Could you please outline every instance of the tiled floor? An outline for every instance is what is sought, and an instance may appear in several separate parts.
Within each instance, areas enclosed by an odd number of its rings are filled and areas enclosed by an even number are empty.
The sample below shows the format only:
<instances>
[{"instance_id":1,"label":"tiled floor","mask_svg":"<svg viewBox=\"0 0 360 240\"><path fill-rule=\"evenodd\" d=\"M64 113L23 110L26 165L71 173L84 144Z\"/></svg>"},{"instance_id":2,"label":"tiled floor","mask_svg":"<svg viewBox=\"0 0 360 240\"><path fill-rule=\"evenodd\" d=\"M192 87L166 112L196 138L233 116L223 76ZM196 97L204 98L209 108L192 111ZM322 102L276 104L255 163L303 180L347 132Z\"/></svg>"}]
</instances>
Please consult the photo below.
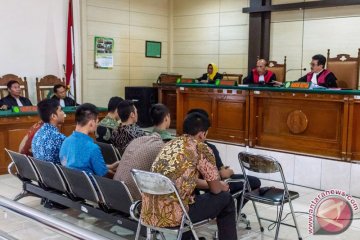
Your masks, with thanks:
<instances>
[{"instance_id":1,"label":"tiled floor","mask_svg":"<svg viewBox=\"0 0 360 240\"><path fill-rule=\"evenodd\" d=\"M28 197L20 200L19 202L26 205L37 209L45 213L69 222L78 226L92 231L111 239L134 239L133 232L118 227L97 219L88 215L72 210L49 210L40 205L40 199L32 197ZM67 236L10 212L0 209L0 236L4 235L10 239L24 239L28 240L51 239L72 239ZM239 239L260 239L265 240L274 238L275 230L268 231L269 222L262 222L265 229L264 233L260 232L259 225L257 221L255 213L251 204L247 204L243 211L247 216L251 223L252 230L245 230L244 224L239 223L238 231ZM340 235L330 236L319 236L309 235L308 230L308 215L301 213L296 213L296 217L298 222L303 239L360 239L360 220L353 220L352 224L348 230ZM292 185L289 185L290 190L296 191L300 193L300 198L293 201L294 210L297 212L307 212L309 208L309 202L321 191ZM11 199L21 191L21 183L15 177L8 175L2 175L0 178L0 195ZM279 239L297 239L296 229L281 225ZM277 211L275 207L258 204L258 209L261 216L274 219ZM217 226L214 225L198 230L199 234L205 237L210 240ZM263 186L280 186L277 182L262 180ZM284 211L284 216L291 211L287 205ZM291 215L289 215L285 222L292 223ZM360 218L360 214L356 212L354 218ZM175 239L172 235L168 239ZM359 202L359 199L355 199Z\"/></svg>"}]
</instances>

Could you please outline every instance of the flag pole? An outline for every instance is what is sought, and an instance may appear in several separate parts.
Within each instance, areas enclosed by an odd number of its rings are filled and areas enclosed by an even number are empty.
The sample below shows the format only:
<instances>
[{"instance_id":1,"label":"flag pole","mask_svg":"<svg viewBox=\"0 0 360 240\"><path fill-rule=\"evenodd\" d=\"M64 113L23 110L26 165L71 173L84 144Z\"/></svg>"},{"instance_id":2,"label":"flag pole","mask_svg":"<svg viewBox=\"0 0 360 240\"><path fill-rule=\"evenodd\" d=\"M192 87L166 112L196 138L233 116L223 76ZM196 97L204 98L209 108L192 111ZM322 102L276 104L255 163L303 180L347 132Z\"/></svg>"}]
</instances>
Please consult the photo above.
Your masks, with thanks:
<instances>
[{"instance_id":1,"label":"flag pole","mask_svg":"<svg viewBox=\"0 0 360 240\"><path fill-rule=\"evenodd\" d=\"M73 1L69 0L68 13L68 21L67 26L68 24L67 33L67 38L66 59L66 66L65 70L66 80L66 85L68 92L68 96L70 96L74 98L75 102L76 102L76 86L75 55L75 50L74 31L73 10ZM72 95L71 91L71 86L73 90L74 91Z\"/></svg>"},{"instance_id":2,"label":"flag pole","mask_svg":"<svg viewBox=\"0 0 360 240\"><path fill-rule=\"evenodd\" d=\"M76 53L75 42L74 26L74 22L73 5L73 1L71 0L71 5L72 23L72 33L73 51L73 80L74 98L75 102L77 102L76 84L76 78L77 80L76 71L76 56L75 51Z\"/></svg>"}]
</instances>

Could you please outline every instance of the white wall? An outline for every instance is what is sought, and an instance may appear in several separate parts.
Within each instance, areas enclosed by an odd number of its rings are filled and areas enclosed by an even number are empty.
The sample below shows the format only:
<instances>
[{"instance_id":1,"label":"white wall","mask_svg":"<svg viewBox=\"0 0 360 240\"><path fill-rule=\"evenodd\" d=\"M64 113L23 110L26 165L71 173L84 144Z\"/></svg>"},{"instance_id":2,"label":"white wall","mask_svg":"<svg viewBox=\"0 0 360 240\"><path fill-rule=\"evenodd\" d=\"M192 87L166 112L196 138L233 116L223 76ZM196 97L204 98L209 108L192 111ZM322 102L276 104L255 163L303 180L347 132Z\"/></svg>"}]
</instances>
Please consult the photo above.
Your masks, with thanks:
<instances>
[{"instance_id":1,"label":"white wall","mask_svg":"<svg viewBox=\"0 0 360 240\"><path fill-rule=\"evenodd\" d=\"M65 63L66 51L66 37L68 0L0 0L0 27L1 31L0 44L0 76L10 73L18 75L22 77L27 77L29 86L29 94L33 103L36 103L35 78L50 74L56 75L60 77L64 77L62 65Z\"/></svg>"},{"instance_id":2,"label":"white wall","mask_svg":"<svg viewBox=\"0 0 360 240\"><path fill-rule=\"evenodd\" d=\"M249 15L242 13L242 8L249 6L249 0L174 0L173 15L173 26L174 36L173 40L174 48L173 56L174 60L173 66L173 71L181 74L185 77L198 77L206 71L207 66L211 61L219 66L219 72L236 73L243 73L246 77L247 73L248 39L248 33Z\"/></svg>"},{"instance_id":3,"label":"white wall","mask_svg":"<svg viewBox=\"0 0 360 240\"><path fill-rule=\"evenodd\" d=\"M119 96L124 97L124 92L125 86L151 86L156 80L159 74L168 70L168 20L169 9L168 0L82 0L81 4L82 14L82 41L83 77L84 75L82 86L84 102L92 102L100 106L106 106L110 97L115 96ZM94 36L100 36L114 38L115 42L114 49L114 69L94 69ZM145 57L145 40L162 41L162 57L159 59Z\"/></svg>"}]
</instances>

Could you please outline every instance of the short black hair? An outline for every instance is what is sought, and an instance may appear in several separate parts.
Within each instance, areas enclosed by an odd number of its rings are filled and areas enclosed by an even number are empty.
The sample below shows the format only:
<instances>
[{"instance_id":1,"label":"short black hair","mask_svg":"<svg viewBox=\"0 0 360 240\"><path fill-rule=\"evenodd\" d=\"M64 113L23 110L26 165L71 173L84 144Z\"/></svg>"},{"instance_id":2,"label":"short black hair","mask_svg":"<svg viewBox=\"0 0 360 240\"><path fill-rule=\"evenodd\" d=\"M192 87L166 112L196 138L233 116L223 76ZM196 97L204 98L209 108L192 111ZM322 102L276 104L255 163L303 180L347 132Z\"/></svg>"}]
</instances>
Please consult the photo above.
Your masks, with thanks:
<instances>
[{"instance_id":1,"label":"short black hair","mask_svg":"<svg viewBox=\"0 0 360 240\"><path fill-rule=\"evenodd\" d=\"M169 113L169 109L164 104L158 103L153 105L150 110L150 114L152 121L155 126L159 125L163 122L165 118Z\"/></svg>"},{"instance_id":2,"label":"short black hair","mask_svg":"<svg viewBox=\"0 0 360 240\"><path fill-rule=\"evenodd\" d=\"M38 112L41 120L45 123L49 123L51 118L52 113L53 114L56 114L58 107L60 106L59 101L58 101L54 99L44 99L37 104Z\"/></svg>"},{"instance_id":3,"label":"short black hair","mask_svg":"<svg viewBox=\"0 0 360 240\"><path fill-rule=\"evenodd\" d=\"M193 109L192 109L187 112L187 116L188 115L192 113L198 113L202 114L206 117L209 118L209 116L207 112L203 109L197 108Z\"/></svg>"},{"instance_id":4,"label":"short black hair","mask_svg":"<svg viewBox=\"0 0 360 240\"><path fill-rule=\"evenodd\" d=\"M210 122L208 118L202 114L197 112L194 112L187 115L183 123L183 131L186 135L187 134L194 136L200 132L205 132L208 130L210 126Z\"/></svg>"},{"instance_id":5,"label":"short black hair","mask_svg":"<svg viewBox=\"0 0 360 240\"><path fill-rule=\"evenodd\" d=\"M16 83L19 84L19 82L15 80L11 80L7 83L7 87L9 90L12 86L12 85Z\"/></svg>"},{"instance_id":6,"label":"short black hair","mask_svg":"<svg viewBox=\"0 0 360 240\"><path fill-rule=\"evenodd\" d=\"M108 110L109 112L113 112L117 109L117 105L118 106L120 102L124 101L124 99L120 97L116 96L115 96L111 98L110 99L108 103Z\"/></svg>"},{"instance_id":7,"label":"short black hair","mask_svg":"<svg viewBox=\"0 0 360 240\"><path fill-rule=\"evenodd\" d=\"M130 100L125 100L121 102L117 105L118 114L122 122L126 122L129 118L131 113L136 111L135 110L134 102Z\"/></svg>"},{"instance_id":8,"label":"short black hair","mask_svg":"<svg viewBox=\"0 0 360 240\"><path fill-rule=\"evenodd\" d=\"M96 120L99 113L95 105L94 105L90 103L85 103L77 107L75 114L75 120L77 124L81 126L85 126L90 120Z\"/></svg>"},{"instance_id":9,"label":"short black hair","mask_svg":"<svg viewBox=\"0 0 360 240\"><path fill-rule=\"evenodd\" d=\"M53 92L56 93L58 92L56 91L60 88L65 88L66 90L66 86L62 84L56 84L53 88Z\"/></svg>"},{"instance_id":10,"label":"short black hair","mask_svg":"<svg viewBox=\"0 0 360 240\"><path fill-rule=\"evenodd\" d=\"M318 61L318 65L323 65L323 68L325 68L326 61L326 57L320 54L316 54L318 55L314 55L312 58L312 60L316 60Z\"/></svg>"}]
</instances>

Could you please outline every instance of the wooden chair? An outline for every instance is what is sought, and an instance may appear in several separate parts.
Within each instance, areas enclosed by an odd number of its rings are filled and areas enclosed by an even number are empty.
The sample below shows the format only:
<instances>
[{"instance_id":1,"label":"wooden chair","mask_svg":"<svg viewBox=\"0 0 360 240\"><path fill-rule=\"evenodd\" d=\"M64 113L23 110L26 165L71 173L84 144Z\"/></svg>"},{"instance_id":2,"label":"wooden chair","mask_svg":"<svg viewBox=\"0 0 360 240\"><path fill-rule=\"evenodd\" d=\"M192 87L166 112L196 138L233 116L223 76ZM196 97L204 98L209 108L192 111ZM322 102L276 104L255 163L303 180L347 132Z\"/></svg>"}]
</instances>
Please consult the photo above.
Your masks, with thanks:
<instances>
[{"instance_id":1,"label":"wooden chair","mask_svg":"<svg viewBox=\"0 0 360 240\"><path fill-rule=\"evenodd\" d=\"M232 74L224 73L223 76L223 80L233 80L237 82L239 84L241 84L242 79L243 75L241 74Z\"/></svg>"},{"instance_id":2,"label":"wooden chair","mask_svg":"<svg viewBox=\"0 0 360 240\"><path fill-rule=\"evenodd\" d=\"M28 87L26 79L26 77L23 78L25 79L20 78L20 77L13 74L7 74L1 77L0 78L0 97L3 98L7 96L8 94L7 87L7 83L12 80L15 80L19 82L20 87L22 90L22 96L29 98L28 91Z\"/></svg>"},{"instance_id":3,"label":"wooden chair","mask_svg":"<svg viewBox=\"0 0 360 240\"><path fill-rule=\"evenodd\" d=\"M286 56L284 56L284 63L282 64L278 64L277 61L269 61L268 64L267 69L273 72L276 76L276 81L281 82L285 82L286 78Z\"/></svg>"},{"instance_id":4,"label":"wooden chair","mask_svg":"<svg viewBox=\"0 0 360 240\"><path fill-rule=\"evenodd\" d=\"M348 54L338 54L335 58L330 58L330 49L328 49L327 54L327 69L332 72L333 72L337 79L337 83L338 87L343 88L358 89L359 81L359 75L360 53L360 48L358 48L358 57L352 57Z\"/></svg>"},{"instance_id":5,"label":"wooden chair","mask_svg":"<svg viewBox=\"0 0 360 240\"><path fill-rule=\"evenodd\" d=\"M47 98L49 94L53 92L53 87L57 84L61 84L65 85L65 83L64 79L61 79L53 75L47 75L45 76L39 80L40 79L36 78L36 83L37 101L39 102L42 100Z\"/></svg>"}]
</instances>

